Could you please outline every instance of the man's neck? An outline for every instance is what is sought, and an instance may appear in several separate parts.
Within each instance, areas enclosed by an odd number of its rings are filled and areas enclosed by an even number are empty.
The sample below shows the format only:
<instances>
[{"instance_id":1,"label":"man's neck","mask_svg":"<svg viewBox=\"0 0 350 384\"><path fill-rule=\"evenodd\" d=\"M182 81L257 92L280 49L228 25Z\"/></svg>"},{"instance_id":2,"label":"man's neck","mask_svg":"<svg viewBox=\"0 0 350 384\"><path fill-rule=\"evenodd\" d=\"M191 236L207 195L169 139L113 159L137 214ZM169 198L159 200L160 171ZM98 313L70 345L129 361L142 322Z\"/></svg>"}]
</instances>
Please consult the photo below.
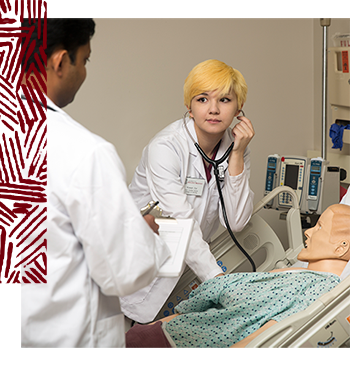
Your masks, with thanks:
<instances>
[{"instance_id":1,"label":"man's neck","mask_svg":"<svg viewBox=\"0 0 350 384\"><path fill-rule=\"evenodd\" d=\"M26 72L22 79L21 84L25 85L28 87L32 88L33 90L40 91L46 95L47 95L47 82L45 77L41 74L39 79L38 76L36 76L28 75Z\"/></svg>"}]
</instances>

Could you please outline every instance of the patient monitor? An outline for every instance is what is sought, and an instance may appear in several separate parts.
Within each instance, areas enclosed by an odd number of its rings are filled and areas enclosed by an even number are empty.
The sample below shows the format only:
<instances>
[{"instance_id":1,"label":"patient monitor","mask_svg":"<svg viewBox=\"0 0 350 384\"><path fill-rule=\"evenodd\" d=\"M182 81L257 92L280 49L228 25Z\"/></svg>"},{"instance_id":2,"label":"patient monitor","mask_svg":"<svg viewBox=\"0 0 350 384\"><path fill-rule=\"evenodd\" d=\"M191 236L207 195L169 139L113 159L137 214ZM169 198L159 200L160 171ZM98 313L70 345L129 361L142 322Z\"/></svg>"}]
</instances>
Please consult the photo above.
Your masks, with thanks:
<instances>
[{"instance_id":1,"label":"patient monitor","mask_svg":"<svg viewBox=\"0 0 350 384\"><path fill-rule=\"evenodd\" d=\"M308 157L296 156L285 156L278 154L268 156L266 174L264 196L278 186L290 186L298 196L301 214L305 215L320 214L330 205L339 203L341 181L348 185L350 184L350 146L344 146L342 151L328 149L326 159L318 158L320 151L308 151ZM350 47L333 47L328 50L329 65L328 78L329 100L332 112L332 123L347 126L350 122L350 78L349 65ZM283 211L290 207L290 197L288 193L281 193L265 207ZM344 130L343 137L343 144L350 144L350 130ZM345 180L340 178L340 167L348 171Z\"/></svg>"},{"instance_id":2,"label":"patient monitor","mask_svg":"<svg viewBox=\"0 0 350 384\"><path fill-rule=\"evenodd\" d=\"M340 167L330 166L328 161L318 158L310 158L299 156L286 156L272 155L268 157L264 195L266 195L278 186L287 186L293 189L296 194L300 208L301 214L316 214L320 215L328 206L339 202L340 176ZM289 192L282 192L272 201L266 206L278 210L286 210L292 207L292 198Z\"/></svg>"}]
</instances>

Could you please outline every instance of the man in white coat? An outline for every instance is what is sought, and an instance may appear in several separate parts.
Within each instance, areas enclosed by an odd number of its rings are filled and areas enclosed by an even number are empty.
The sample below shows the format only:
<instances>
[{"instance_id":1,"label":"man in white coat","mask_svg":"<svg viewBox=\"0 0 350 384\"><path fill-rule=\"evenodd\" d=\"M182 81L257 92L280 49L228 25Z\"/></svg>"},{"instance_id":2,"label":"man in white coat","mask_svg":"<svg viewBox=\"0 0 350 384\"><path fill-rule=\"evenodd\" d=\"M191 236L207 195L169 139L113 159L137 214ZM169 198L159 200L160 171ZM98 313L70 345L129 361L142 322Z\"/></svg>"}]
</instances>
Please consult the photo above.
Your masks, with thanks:
<instances>
[{"instance_id":1,"label":"man in white coat","mask_svg":"<svg viewBox=\"0 0 350 384\"><path fill-rule=\"evenodd\" d=\"M61 108L72 102L86 76L85 65L90 55L90 40L94 33L95 25L93 19L47 19L47 109L48 173L47 196L48 216L47 223L48 263L47 284L22 284L22 347L125 347L124 316L120 310L119 297L130 294L146 286L156 277L159 267L169 255L169 250L157 234L157 226L149 216L149 226L136 207L126 185L124 167L113 146L100 137L90 132L67 115ZM38 44L39 38L34 32L31 39ZM29 20L24 20L22 26L31 26Z\"/></svg>"}]
</instances>

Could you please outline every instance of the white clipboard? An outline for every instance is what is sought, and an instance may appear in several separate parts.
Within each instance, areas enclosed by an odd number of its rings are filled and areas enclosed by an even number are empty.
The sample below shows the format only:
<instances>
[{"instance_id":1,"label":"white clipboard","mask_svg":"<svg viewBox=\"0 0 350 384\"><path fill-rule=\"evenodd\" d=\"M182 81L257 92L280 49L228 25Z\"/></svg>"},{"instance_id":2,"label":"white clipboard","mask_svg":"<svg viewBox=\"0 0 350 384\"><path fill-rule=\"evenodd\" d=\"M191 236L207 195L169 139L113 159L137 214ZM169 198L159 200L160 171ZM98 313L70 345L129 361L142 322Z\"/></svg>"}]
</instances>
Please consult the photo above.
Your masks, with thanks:
<instances>
[{"instance_id":1,"label":"white clipboard","mask_svg":"<svg viewBox=\"0 0 350 384\"><path fill-rule=\"evenodd\" d=\"M194 223L194 219L183 219L161 218L154 219L159 226L159 235L166 243L171 253L171 255L160 268L157 277L179 277L185 261L185 259L192 233Z\"/></svg>"}]
</instances>

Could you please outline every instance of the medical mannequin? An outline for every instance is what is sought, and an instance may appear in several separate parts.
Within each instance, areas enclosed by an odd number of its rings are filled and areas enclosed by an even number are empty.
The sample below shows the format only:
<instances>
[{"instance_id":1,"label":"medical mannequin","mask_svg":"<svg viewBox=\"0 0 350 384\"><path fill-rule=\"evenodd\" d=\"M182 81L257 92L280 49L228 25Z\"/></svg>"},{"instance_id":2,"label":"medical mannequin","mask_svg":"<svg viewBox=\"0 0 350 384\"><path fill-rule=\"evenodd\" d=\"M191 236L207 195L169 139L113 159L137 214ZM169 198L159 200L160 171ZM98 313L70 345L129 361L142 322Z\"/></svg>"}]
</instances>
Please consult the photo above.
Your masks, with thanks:
<instances>
[{"instance_id":1,"label":"medical mannequin","mask_svg":"<svg viewBox=\"0 0 350 384\"><path fill-rule=\"evenodd\" d=\"M234 312L237 317L244 316L248 317L250 322L259 321L254 319L254 316L266 316L259 328L231 346L236 348L245 346L253 339L265 330L275 324L275 320L269 320L269 316L274 317L282 316L287 317L294 313L284 315L282 311L287 311L289 305L294 305L294 300L298 303L304 301L307 290L311 290L309 304L322 294L327 292L339 283L339 277L350 259L350 206L339 204L329 207L321 216L315 227L306 231L306 247L298 254L298 259L309 263L307 268L298 268L280 269L265 273L237 274L232 274L232 279L237 277L238 285L232 286L231 291L227 291L230 275L214 279L210 289L206 289L199 293L196 292L201 286L191 294L189 300L181 302L178 307L181 314L176 314L161 320L168 323L165 328L173 340L175 336L180 340L175 342L176 346L191 346L182 344L181 338L192 337L192 327L197 332L196 337L199 341L202 337L201 330L195 329L195 325L201 322L197 319L208 318L210 336L214 338L218 327L223 327L223 321L217 323L210 319L215 319L215 312L228 313L225 321L230 321ZM258 281L259 287L269 280L274 278L286 280L285 285L281 285L282 291L260 290L266 297L277 295L265 305L266 310L263 315L253 308L249 314L241 314L243 304L239 302L239 295L244 291L258 286L254 286L254 281ZM299 286L306 278L311 279L309 285L302 287L300 292L290 294L292 298L285 308L278 308L283 298L281 292L294 289L298 292ZM201 308L201 299L204 306L207 299L216 305L211 305L210 309L200 310L196 313L188 310L191 300L197 308ZM127 346L134 346L133 328L127 333ZM254 301L258 301L261 297L252 295L247 304L254 306ZM188 333L177 332L176 328L172 330L173 324L180 328L185 326ZM228 295L228 301L235 302L233 306L221 306ZM241 275L251 280L242 285L238 277ZM217 284L223 287L222 292L219 288L216 296L211 294ZM233 329L234 336L238 337L236 333L240 332L244 335L244 328L238 328ZM298 281L296 288L292 286L294 280ZM161 323L157 322L150 326L154 327ZM136 325L141 331L143 326ZM195 296L199 297L196 303ZM216 302L216 298L220 299Z\"/></svg>"},{"instance_id":2,"label":"medical mannequin","mask_svg":"<svg viewBox=\"0 0 350 384\"><path fill-rule=\"evenodd\" d=\"M345 204L350 205L350 187L349 187L346 193L343 197L340 203L343 204Z\"/></svg>"},{"instance_id":3,"label":"medical mannequin","mask_svg":"<svg viewBox=\"0 0 350 384\"><path fill-rule=\"evenodd\" d=\"M243 116L238 116L246 100L247 86L242 74L219 60L207 60L194 67L186 79L184 87L184 103L188 110L188 116L173 123L158 133L145 148L129 189L138 207L142 208L151 200L158 201L164 215L176 218L193 218L195 222L190 244L185 261L202 282L220 275L222 271L210 251L208 243L218 228L220 222L224 225L219 196L213 171L203 159L193 143L198 143L208 157L214 159L220 159L234 140L234 147L228 159L223 163L225 172L221 186L229 223L233 232L240 232L250 219L253 207L253 193L249 188L250 166L250 153L248 145L254 135L254 129L249 119ZM157 278L149 286L130 296L121 298L122 309L126 316L140 323L146 323L153 320L181 277L176 278ZM232 128L228 128L236 116L239 122Z\"/></svg>"},{"instance_id":4,"label":"medical mannequin","mask_svg":"<svg viewBox=\"0 0 350 384\"><path fill-rule=\"evenodd\" d=\"M61 109L72 101L86 77L86 65L91 53L90 40L94 33L95 25L93 19L48 19L47 20L47 65L46 69L47 83L47 140L48 144L47 229L47 284L22 284L22 347L125 347L124 316L120 309L119 296L130 294L150 283L156 277L159 267L170 253L164 242L155 234L157 227L151 215L143 219L128 190L125 180L125 169L113 146L100 137L90 132L72 119ZM35 64L35 55L40 54L40 39L35 28L28 46L36 48L27 65ZM22 27L32 27L32 23L24 19ZM44 19L39 29L44 32Z\"/></svg>"}]
</instances>

